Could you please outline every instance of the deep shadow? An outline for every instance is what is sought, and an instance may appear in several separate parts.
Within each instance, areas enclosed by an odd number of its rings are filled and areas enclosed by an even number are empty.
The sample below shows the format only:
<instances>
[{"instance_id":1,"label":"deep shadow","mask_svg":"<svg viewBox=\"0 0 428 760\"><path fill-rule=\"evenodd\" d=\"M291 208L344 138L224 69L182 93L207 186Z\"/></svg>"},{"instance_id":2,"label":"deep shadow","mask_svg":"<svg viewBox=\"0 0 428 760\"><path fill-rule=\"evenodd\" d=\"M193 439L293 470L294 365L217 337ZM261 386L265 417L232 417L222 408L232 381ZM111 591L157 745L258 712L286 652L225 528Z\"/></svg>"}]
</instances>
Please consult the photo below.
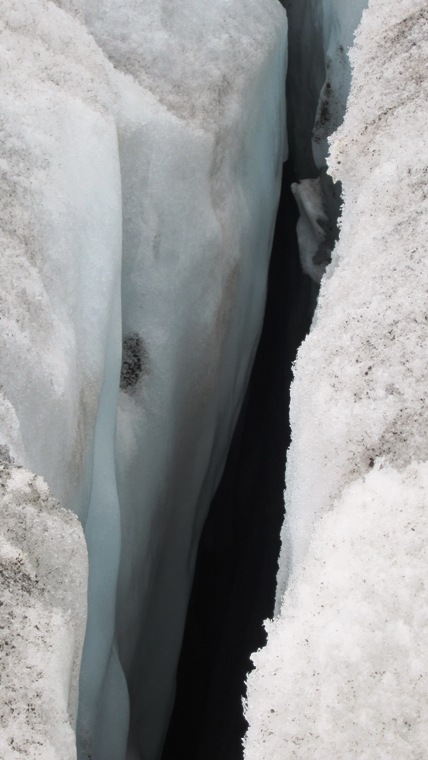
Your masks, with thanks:
<instances>
[{"instance_id":1,"label":"deep shadow","mask_svg":"<svg viewBox=\"0 0 428 760\"><path fill-rule=\"evenodd\" d=\"M178 672L176 701L162 760L242 760L242 738L246 729L242 708L246 675L251 668L250 654L265 644L263 620L272 616L274 601L280 530L284 514L283 499L285 458L290 438L288 413L292 363L298 346L308 330L311 317L310 281L300 270L295 232L297 212L290 189L291 173L286 164L269 273L268 296L263 329L247 393L234 436L224 474L212 504L201 539Z\"/></svg>"}]
</instances>

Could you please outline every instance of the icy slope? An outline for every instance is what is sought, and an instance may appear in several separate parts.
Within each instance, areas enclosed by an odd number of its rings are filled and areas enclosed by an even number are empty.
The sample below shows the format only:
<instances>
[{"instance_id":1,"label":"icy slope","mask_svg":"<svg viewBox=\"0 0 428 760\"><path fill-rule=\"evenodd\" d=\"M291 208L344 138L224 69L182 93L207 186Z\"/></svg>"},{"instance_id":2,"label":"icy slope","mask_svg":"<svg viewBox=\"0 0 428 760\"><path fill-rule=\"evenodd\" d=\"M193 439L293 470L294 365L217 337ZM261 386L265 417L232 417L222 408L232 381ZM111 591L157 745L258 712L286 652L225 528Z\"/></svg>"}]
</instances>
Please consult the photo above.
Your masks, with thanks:
<instances>
[{"instance_id":1,"label":"icy slope","mask_svg":"<svg viewBox=\"0 0 428 760\"><path fill-rule=\"evenodd\" d=\"M81 759L119 760L125 756L129 722L128 689L133 702L132 743L144 758L157 758L173 697L173 682L199 533L222 470L261 327L271 240L284 154L284 86L287 20L277 0L156 2L69 0L0 0L2 154L0 232L2 237L1 370L0 442L14 458L44 476L61 503L70 506L83 522L89 553L88 622L80 683L79 750Z\"/></svg>"},{"instance_id":2,"label":"icy slope","mask_svg":"<svg viewBox=\"0 0 428 760\"><path fill-rule=\"evenodd\" d=\"M257 669L249 678L246 760L273 758L424 758L428 738L425 718L427 663L426 625L428 612L427 567L428 438L426 429L427 343L426 295L428 284L426 245L428 231L427 176L428 15L425 2L372 0L361 24L352 55L354 73L346 120L333 139L330 166L335 178L342 179L345 200L340 240L322 286L313 329L299 351L292 393L292 441L287 468L286 517L278 584L279 615L269 626L268 646L254 657Z\"/></svg>"}]
</instances>

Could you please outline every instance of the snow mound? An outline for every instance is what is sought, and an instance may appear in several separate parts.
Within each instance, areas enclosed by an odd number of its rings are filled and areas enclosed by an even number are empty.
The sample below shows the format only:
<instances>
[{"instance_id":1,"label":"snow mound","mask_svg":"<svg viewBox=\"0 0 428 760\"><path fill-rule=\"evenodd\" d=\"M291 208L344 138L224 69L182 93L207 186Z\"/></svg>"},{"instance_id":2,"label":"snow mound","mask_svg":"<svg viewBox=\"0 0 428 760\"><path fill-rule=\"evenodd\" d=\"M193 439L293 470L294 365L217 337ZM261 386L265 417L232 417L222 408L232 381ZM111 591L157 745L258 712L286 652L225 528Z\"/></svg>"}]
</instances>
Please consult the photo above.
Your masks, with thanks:
<instances>
[{"instance_id":1,"label":"snow mound","mask_svg":"<svg viewBox=\"0 0 428 760\"><path fill-rule=\"evenodd\" d=\"M427 696L428 656L426 629L428 622L428 554L426 540L428 533L428 463L410 465L401 472L391 467L378 467L348 487L329 513L321 518L312 541L310 552L293 587L285 595L280 617L267 625L269 641L266 649L252 656L257 669L249 678L247 719L250 725L246 741L246 760L314 758L318 760L402 758L425 758L428 735L425 710Z\"/></svg>"},{"instance_id":2,"label":"snow mound","mask_svg":"<svg viewBox=\"0 0 428 760\"><path fill-rule=\"evenodd\" d=\"M72 760L76 758L75 735L78 678L86 615L87 556L83 532L76 517L53 499L43 479L23 469L4 464L0 466L1 514L0 539L0 586L1 608L0 645L0 755L5 760L28 758L32 760Z\"/></svg>"}]
</instances>

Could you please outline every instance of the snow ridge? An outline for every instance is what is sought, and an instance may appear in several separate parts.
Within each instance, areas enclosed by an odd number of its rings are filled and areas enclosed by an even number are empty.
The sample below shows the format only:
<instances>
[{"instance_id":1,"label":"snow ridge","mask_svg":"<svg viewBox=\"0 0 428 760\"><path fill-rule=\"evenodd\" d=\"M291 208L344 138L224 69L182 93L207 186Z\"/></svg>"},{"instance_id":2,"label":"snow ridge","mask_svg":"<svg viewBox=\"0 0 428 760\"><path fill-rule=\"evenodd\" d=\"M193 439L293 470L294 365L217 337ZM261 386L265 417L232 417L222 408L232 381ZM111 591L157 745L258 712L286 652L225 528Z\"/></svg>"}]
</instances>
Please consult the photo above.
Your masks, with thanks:
<instances>
[{"instance_id":1,"label":"snow ridge","mask_svg":"<svg viewBox=\"0 0 428 760\"><path fill-rule=\"evenodd\" d=\"M310 335L301 347L296 363L291 406L292 438L286 473L286 517L278 578L278 617L268 625L268 647L255 655L256 669L248 681L246 760L264 760L272 757L332 759L347 758L424 758L428 737L424 714L428 655L425 632L428 608L427 569L427 364L428 321L426 317L428 213L428 142L426 138L428 91L428 15L425 2L372 0L362 19L351 55L354 73L345 121L331 140L330 172L343 182L344 202L340 238L320 290L319 303Z\"/></svg>"}]
</instances>

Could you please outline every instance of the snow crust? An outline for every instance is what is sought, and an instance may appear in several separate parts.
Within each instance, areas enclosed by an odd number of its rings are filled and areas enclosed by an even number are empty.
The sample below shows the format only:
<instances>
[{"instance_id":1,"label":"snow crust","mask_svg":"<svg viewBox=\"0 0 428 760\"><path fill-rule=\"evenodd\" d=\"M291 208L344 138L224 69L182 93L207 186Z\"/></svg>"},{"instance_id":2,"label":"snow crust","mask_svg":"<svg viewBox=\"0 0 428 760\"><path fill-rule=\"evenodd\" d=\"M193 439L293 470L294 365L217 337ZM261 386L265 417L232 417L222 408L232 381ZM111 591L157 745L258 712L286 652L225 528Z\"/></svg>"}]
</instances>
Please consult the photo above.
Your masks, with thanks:
<instances>
[{"instance_id":1,"label":"snow crust","mask_svg":"<svg viewBox=\"0 0 428 760\"><path fill-rule=\"evenodd\" d=\"M223 466L248 377L262 323L270 249L284 157L284 74L286 66L286 18L277 0L150 2L104 0L0 0L1 116L2 153L0 230L2 250L1 354L0 445L10 458L43 475L62 504L70 506L82 520L89 552L88 620L80 681L78 740L80 760L120 760L126 753L129 724L129 689L134 707L130 751L151 760L158 757L173 698L175 672L199 535Z\"/></svg>"},{"instance_id":2,"label":"snow crust","mask_svg":"<svg viewBox=\"0 0 428 760\"><path fill-rule=\"evenodd\" d=\"M286 472L286 517L278 578L277 618L269 624L267 647L255 655L256 668L248 680L246 760L280 757L354 758L422 758L426 754L427 648L425 631L427 611L427 465L428 457L426 371L428 270L426 260L428 143L426 139L427 105L428 16L425 2L372 0L362 19L352 52L353 78L345 121L332 139L329 163L334 179L343 181L344 205L340 238L321 288L314 324L297 357L291 404L292 441Z\"/></svg>"},{"instance_id":3,"label":"snow crust","mask_svg":"<svg viewBox=\"0 0 428 760\"><path fill-rule=\"evenodd\" d=\"M400 472L390 466L377 466L372 472L348 486L331 511L323 515L318 524L307 561L303 564L298 580L285 596L281 616L268 624L269 645L253 657L257 670L250 676L249 705L246 715L249 725L245 757L249 759L314 757L319 758L421 758L425 757L427 738L426 711L428 664L426 634L428 619L428 596L426 587L428 518L427 513L428 465L413 463Z\"/></svg>"},{"instance_id":4,"label":"snow crust","mask_svg":"<svg viewBox=\"0 0 428 760\"><path fill-rule=\"evenodd\" d=\"M3 760L26 758L33 760L72 760L76 759L75 730L79 668L86 618L87 555L83 532L77 519L69 510L64 510L52 496L42 478L22 469L3 463L0 467L1 513L0 540L0 585L1 607L0 646L0 753Z\"/></svg>"}]
</instances>

